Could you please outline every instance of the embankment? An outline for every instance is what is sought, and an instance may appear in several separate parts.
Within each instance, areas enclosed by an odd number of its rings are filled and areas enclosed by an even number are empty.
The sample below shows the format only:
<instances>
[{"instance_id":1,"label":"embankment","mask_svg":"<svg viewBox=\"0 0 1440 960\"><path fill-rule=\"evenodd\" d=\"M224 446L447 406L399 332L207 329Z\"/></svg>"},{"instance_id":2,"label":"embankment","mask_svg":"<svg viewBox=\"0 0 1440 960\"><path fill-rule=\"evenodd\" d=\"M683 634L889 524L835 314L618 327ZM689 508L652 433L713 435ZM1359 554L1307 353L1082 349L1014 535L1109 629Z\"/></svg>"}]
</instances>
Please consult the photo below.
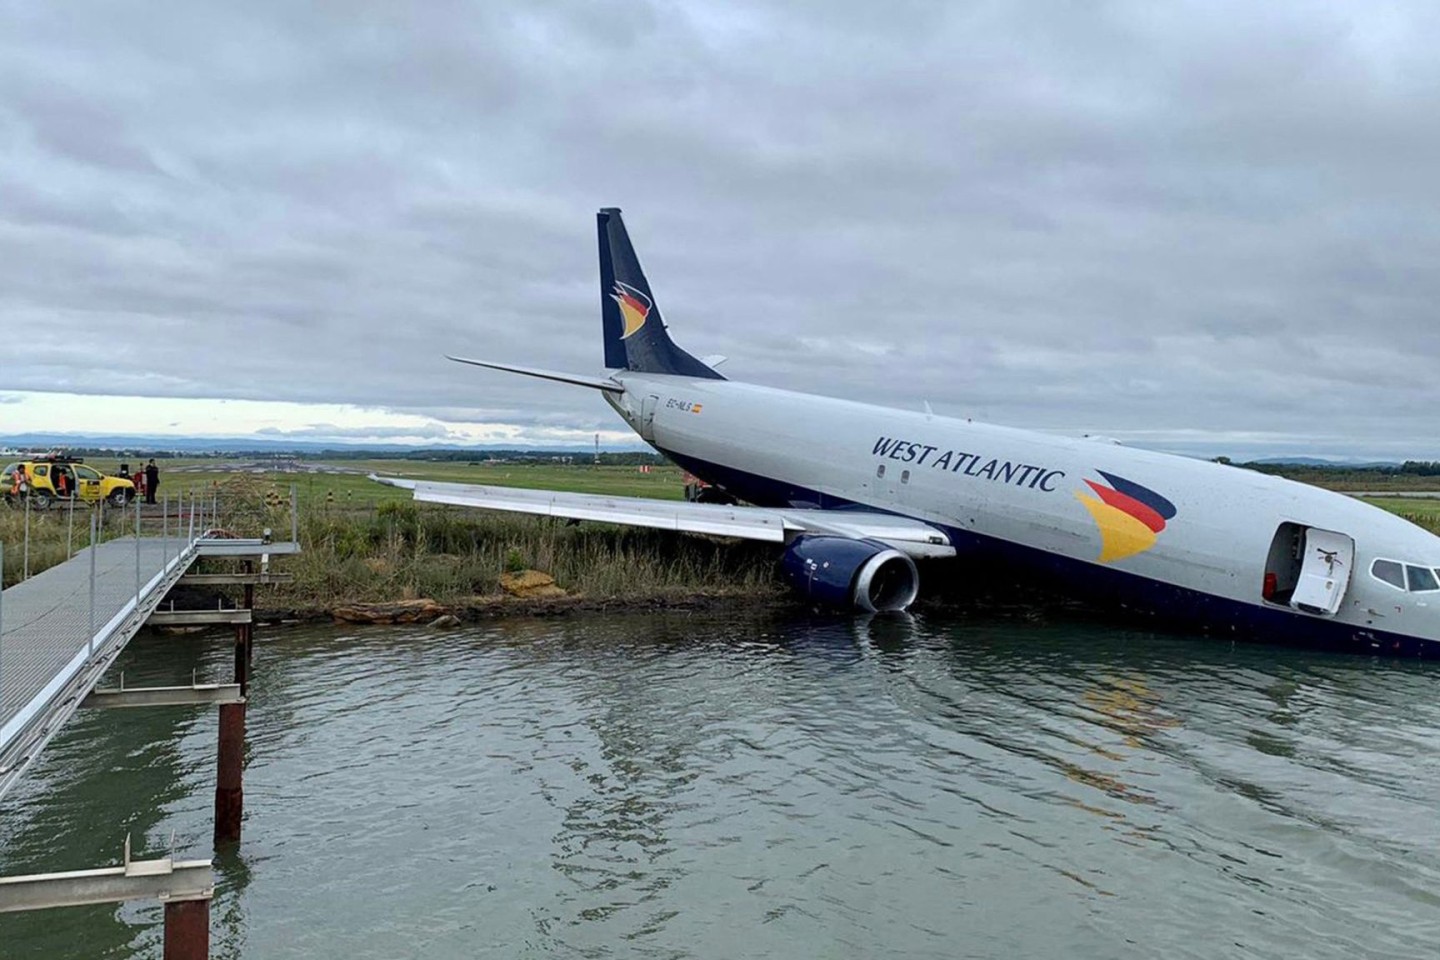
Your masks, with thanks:
<instances>
[{"instance_id":1,"label":"embankment","mask_svg":"<svg viewBox=\"0 0 1440 960\"><path fill-rule=\"evenodd\" d=\"M302 554L277 562L276 569L293 574L293 582L265 588L256 600L266 611L300 619L328 616L341 607L431 599L448 612L470 618L515 614L558 613L617 608L687 608L728 602L781 603L788 597L778 577L773 550L764 545L597 524L575 524L549 518L517 517L470 510L395 502L360 508L322 508L301 519ZM501 584L506 575L526 570L544 571L554 582L548 596L515 595ZM289 518L273 517L272 529L284 530Z\"/></svg>"}]
</instances>

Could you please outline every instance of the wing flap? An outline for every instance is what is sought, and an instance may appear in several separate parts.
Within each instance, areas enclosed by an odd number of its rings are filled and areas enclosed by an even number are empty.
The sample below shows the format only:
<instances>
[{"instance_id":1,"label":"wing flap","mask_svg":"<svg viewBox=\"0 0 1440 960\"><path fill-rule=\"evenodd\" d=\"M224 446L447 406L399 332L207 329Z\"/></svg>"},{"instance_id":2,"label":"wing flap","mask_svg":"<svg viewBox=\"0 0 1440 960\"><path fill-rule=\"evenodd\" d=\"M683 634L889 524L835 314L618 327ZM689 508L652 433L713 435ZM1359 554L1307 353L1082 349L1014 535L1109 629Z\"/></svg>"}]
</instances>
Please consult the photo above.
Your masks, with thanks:
<instances>
[{"instance_id":1,"label":"wing flap","mask_svg":"<svg viewBox=\"0 0 1440 960\"><path fill-rule=\"evenodd\" d=\"M953 557L956 552L947 535L940 529L922 521L896 515L854 510L805 510L783 510L786 520L808 532L825 533L857 539L873 539L882 541L916 559Z\"/></svg>"}]
</instances>

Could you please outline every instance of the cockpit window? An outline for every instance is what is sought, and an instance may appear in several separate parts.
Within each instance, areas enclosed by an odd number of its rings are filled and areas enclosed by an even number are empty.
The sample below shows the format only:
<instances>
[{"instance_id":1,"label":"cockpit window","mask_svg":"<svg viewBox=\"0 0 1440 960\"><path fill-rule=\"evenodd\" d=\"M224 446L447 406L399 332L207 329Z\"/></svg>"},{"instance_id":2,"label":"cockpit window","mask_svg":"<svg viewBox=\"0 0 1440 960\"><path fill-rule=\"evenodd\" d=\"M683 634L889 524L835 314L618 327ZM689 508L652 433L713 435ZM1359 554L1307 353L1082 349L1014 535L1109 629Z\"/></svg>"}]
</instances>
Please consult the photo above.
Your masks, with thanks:
<instances>
[{"instance_id":1,"label":"cockpit window","mask_svg":"<svg viewBox=\"0 0 1440 960\"><path fill-rule=\"evenodd\" d=\"M1426 592L1440 590L1440 583L1431 569L1406 564L1408 588L1411 592Z\"/></svg>"},{"instance_id":2,"label":"cockpit window","mask_svg":"<svg viewBox=\"0 0 1440 960\"><path fill-rule=\"evenodd\" d=\"M1375 578L1392 586L1402 590L1406 589L1404 573L1401 563L1388 560L1375 560L1370 571Z\"/></svg>"}]
</instances>

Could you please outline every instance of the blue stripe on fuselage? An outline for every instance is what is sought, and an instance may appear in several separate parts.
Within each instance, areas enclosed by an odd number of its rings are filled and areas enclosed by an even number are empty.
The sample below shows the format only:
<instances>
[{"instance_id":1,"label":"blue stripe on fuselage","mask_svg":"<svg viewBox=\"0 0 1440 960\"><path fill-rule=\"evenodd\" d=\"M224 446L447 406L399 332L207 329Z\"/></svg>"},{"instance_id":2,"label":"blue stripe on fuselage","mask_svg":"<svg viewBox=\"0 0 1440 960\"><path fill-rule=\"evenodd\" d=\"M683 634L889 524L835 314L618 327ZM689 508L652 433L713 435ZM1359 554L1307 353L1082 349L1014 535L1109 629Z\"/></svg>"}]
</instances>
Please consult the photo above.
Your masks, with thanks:
<instances>
[{"instance_id":1,"label":"blue stripe on fuselage","mask_svg":"<svg viewBox=\"0 0 1440 960\"><path fill-rule=\"evenodd\" d=\"M1404 656L1440 657L1440 643L1303 614L1283 607L1248 603L1156 581L1143 576L960 529L935 524L946 532L960 556L981 556L1025 579L1085 602L1116 606L1179 630L1204 633L1240 640L1264 642L1339 652ZM874 512L893 512L729 467L662 450L664 454L687 471L754 505L770 507L803 507L835 510L862 509Z\"/></svg>"}]
</instances>

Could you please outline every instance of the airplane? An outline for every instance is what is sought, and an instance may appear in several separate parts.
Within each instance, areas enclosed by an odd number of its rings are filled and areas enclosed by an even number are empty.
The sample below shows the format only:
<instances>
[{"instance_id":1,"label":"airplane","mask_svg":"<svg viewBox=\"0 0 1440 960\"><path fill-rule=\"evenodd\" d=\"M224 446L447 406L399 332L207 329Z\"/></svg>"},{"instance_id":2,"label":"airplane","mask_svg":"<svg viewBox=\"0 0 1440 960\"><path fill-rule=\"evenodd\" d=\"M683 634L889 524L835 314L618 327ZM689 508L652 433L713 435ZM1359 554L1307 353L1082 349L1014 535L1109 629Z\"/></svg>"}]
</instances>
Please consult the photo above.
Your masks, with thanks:
<instances>
[{"instance_id":1,"label":"airplane","mask_svg":"<svg viewBox=\"0 0 1440 960\"><path fill-rule=\"evenodd\" d=\"M604 208L597 215L605 372L597 376L451 356L457 362L593 389L655 450L733 500L727 503L681 502L380 478L376 480L410 489L418 501L667 529L774 542L790 584L811 602L872 612L906 610L921 588L916 559L967 557L1024 582L1153 617L1167 625L1224 636L1341 651L1428 657L1440 656L1440 538L1379 508L1341 494L1223 464L1132 448L1111 441L1052 435L909 411L739 382L716 372L724 357L697 359L673 342L617 208Z\"/></svg>"}]
</instances>

